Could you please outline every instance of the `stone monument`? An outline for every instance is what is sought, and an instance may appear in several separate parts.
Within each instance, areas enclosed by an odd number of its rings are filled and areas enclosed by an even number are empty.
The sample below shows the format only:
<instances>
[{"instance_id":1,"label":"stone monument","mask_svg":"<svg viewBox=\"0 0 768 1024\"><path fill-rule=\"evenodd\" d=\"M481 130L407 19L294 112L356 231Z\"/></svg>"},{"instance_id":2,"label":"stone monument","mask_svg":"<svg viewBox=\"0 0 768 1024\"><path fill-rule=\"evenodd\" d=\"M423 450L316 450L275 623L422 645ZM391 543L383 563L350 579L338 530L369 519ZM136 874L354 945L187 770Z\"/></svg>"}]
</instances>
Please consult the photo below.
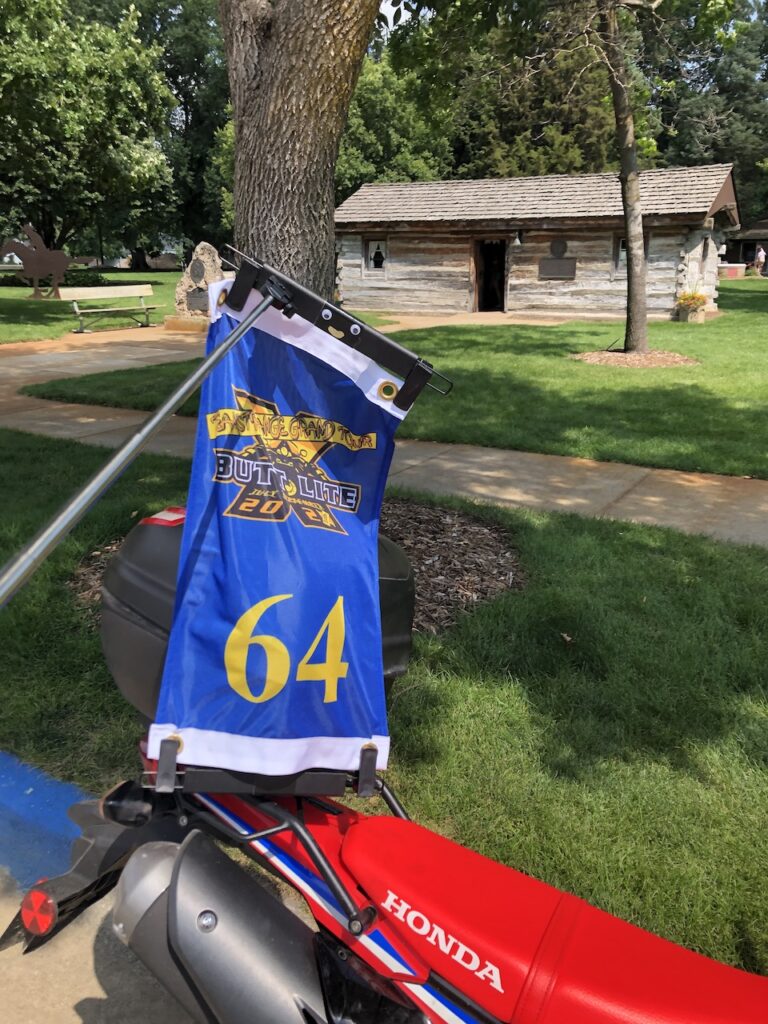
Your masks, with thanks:
<instances>
[{"instance_id":1,"label":"stone monument","mask_svg":"<svg viewBox=\"0 0 768 1024\"><path fill-rule=\"evenodd\" d=\"M175 299L175 317L166 317L165 324L166 328L178 330L206 330L208 315L208 286L228 276L223 272L221 260L216 249L208 243L202 242L196 246L191 260L184 272L176 288Z\"/></svg>"}]
</instances>

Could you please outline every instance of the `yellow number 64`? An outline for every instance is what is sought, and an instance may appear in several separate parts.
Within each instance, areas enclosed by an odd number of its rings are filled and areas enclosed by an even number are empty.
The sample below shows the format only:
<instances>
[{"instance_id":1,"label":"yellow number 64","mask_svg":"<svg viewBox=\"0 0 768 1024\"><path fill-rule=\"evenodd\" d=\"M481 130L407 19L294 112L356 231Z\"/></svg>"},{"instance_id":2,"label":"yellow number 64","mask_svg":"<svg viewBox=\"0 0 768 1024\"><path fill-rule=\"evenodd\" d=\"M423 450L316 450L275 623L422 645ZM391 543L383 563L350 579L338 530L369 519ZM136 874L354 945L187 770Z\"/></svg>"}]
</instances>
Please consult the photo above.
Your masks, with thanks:
<instances>
[{"instance_id":1,"label":"yellow number 64","mask_svg":"<svg viewBox=\"0 0 768 1024\"><path fill-rule=\"evenodd\" d=\"M252 634L260 619L271 606L294 596L286 594L266 598L249 608L238 620L225 645L224 660L228 683L244 699L253 703L263 703L277 696L287 684L291 667L290 652L281 640L270 634ZM342 661L345 633L343 597L339 596L329 612L306 653L299 663L296 674L296 681L321 681L325 683L323 703L335 702L338 698L338 682L347 676L348 663ZM263 688L257 695L252 692L247 679L247 659L251 644L263 647L266 659L266 671ZM324 662L310 662L324 635L326 635L326 656Z\"/></svg>"}]
</instances>

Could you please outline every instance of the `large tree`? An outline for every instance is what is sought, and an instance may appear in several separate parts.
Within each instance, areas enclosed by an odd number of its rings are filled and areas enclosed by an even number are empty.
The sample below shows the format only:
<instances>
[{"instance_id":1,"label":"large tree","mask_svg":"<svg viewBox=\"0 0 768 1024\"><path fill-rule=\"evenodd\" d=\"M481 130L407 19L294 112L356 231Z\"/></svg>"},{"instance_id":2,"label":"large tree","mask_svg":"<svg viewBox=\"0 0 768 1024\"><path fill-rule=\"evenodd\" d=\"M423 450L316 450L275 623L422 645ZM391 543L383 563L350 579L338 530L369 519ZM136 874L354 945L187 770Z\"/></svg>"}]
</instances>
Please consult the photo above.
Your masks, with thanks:
<instances>
[{"instance_id":1,"label":"large tree","mask_svg":"<svg viewBox=\"0 0 768 1024\"><path fill-rule=\"evenodd\" d=\"M521 68L517 76L518 88L525 88L532 76L546 74L551 66L562 60L580 63L586 75L599 65L607 81L613 107L615 144L623 202L627 253L627 313L624 350L647 351L646 266L639 184L640 159L635 121L635 76L633 72L634 12L654 9L662 0L494 0L465 0L460 5L449 0L391 0L396 11L407 10L410 15L393 34L397 46L398 35L405 40L404 52L416 40L415 52L433 75L446 74L446 56L461 63L468 47L495 33L499 58L504 50L507 67L515 63ZM563 83L563 99L578 82ZM553 141L560 141L557 132L549 130Z\"/></svg>"},{"instance_id":2,"label":"large tree","mask_svg":"<svg viewBox=\"0 0 768 1024\"><path fill-rule=\"evenodd\" d=\"M451 112L442 104L433 104L425 111L417 100L418 78L414 71L394 72L386 48L380 48L378 55L367 55L351 101L346 128L342 136L335 171L335 201L340 203L365 182L428 180L448 176L451 166L450 130ZM217 209L223 228L231 232L234 226L233 188L235 153L233 124L231 119L217 132L206 175L206 204Z\"/></svg>"},{"instance_id":3,"label":"large tree","mask_svg":"<svg viewBox=\"0 0 768 1024\"><path fill-rule=\"evenodd\" d=\"M234 208L236 245L242 250L266 260L320 293L331 297L334 285L333 213L334 209L334 168L353 90L376 20L380 0L220 0L220 12L227 56L235 136Z\"/></svg>"},{"instance_id":4,"label":"large tree","mask_svg":"<svg viewBox=\"0 0 768 1024\"><path fill-rule=\"evenodd\" d=\"M143 209L158 207L158 192L171 193L170 170L159 143L171 98L158 67L159 50L143 45L137 35L138 13L133 9L111 26L70 16L63 0L6 0L0 43L0 217L4 232L14 232L22 222L32 221L48 246L60 248L78 234L107 219L114 223L118 209L124 211L126 223Z\"/></svg>"},{"instance_id":5,"label":"large tree","mask_svg":"<svg viewBox=\"0 0 768 1024\"><path fill-rule=\"evenodd\" d=\"M145 46L153 48L158 55L158 63L173 96L166 117L166 128L162 140L163 148L173 172L173 204L163 203L163 231L193 244L203 239L219 244L229 235L220 220L218 200L210 206L206 189L206 174L218 131L227 121L229 92L221 32L219 25L217 0L179 0L170 4L165 0L131 0L138 14L136 33ZM68 0L68 16L111 24L118 21L129 0ZM148 222L139 226L139 234L149 238L153 233L153 225Z\"/></svg>"}]
</instances>

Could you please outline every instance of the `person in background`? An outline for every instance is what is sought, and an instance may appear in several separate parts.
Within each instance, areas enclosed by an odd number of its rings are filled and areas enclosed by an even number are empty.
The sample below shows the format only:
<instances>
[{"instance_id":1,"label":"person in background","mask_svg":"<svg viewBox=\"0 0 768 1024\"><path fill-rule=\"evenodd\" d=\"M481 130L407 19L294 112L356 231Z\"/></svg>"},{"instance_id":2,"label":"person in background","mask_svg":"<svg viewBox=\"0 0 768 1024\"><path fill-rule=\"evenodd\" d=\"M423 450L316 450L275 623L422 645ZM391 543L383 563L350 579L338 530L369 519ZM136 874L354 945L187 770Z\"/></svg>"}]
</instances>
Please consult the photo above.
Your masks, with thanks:
<instances>
[{"instance_id":1,"label":"person in background","mask_svg":"<svg viewBox=\"0 0 768 1024\"><path fill-rule=\"evenodd\" d=\"M758 244L755 255L755 259L754 263L757 273L762 277L766 259L766 253L761 244Z\"/></svg>"}]
</instances>

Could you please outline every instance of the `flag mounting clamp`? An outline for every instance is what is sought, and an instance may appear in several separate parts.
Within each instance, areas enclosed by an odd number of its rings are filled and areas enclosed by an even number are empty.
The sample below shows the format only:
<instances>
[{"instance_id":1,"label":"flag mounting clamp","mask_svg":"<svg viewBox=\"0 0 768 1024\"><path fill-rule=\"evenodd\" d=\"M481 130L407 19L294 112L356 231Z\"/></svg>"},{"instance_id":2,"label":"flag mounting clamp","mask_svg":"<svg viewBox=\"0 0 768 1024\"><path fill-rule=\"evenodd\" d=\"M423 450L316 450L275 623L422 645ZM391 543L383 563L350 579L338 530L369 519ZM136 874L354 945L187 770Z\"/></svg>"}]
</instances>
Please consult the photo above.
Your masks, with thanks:
<instances>
[{"instance_id":1,"label":"flag mounting clamp","mask_svg":"<svg viewBox=\"0 0 768 1024\"><path fill-rule=\"evenodd\" d=\"M250 257L231 246L226 246L239 262L226 261L238 271L226 298L227 305L238 314L244 309L250 295L255 290L272 298L274 306L288 316L298 315L309 323L403 379L403 384L392 400L397 408L408 410L424 388L428 387L442 395L447 395L453 387L450 379L435 371L431 364L333 303L327 301L258 259ZM439 387L434 382L435 378L442 382Z\"/></svg>"}]
</instances>

